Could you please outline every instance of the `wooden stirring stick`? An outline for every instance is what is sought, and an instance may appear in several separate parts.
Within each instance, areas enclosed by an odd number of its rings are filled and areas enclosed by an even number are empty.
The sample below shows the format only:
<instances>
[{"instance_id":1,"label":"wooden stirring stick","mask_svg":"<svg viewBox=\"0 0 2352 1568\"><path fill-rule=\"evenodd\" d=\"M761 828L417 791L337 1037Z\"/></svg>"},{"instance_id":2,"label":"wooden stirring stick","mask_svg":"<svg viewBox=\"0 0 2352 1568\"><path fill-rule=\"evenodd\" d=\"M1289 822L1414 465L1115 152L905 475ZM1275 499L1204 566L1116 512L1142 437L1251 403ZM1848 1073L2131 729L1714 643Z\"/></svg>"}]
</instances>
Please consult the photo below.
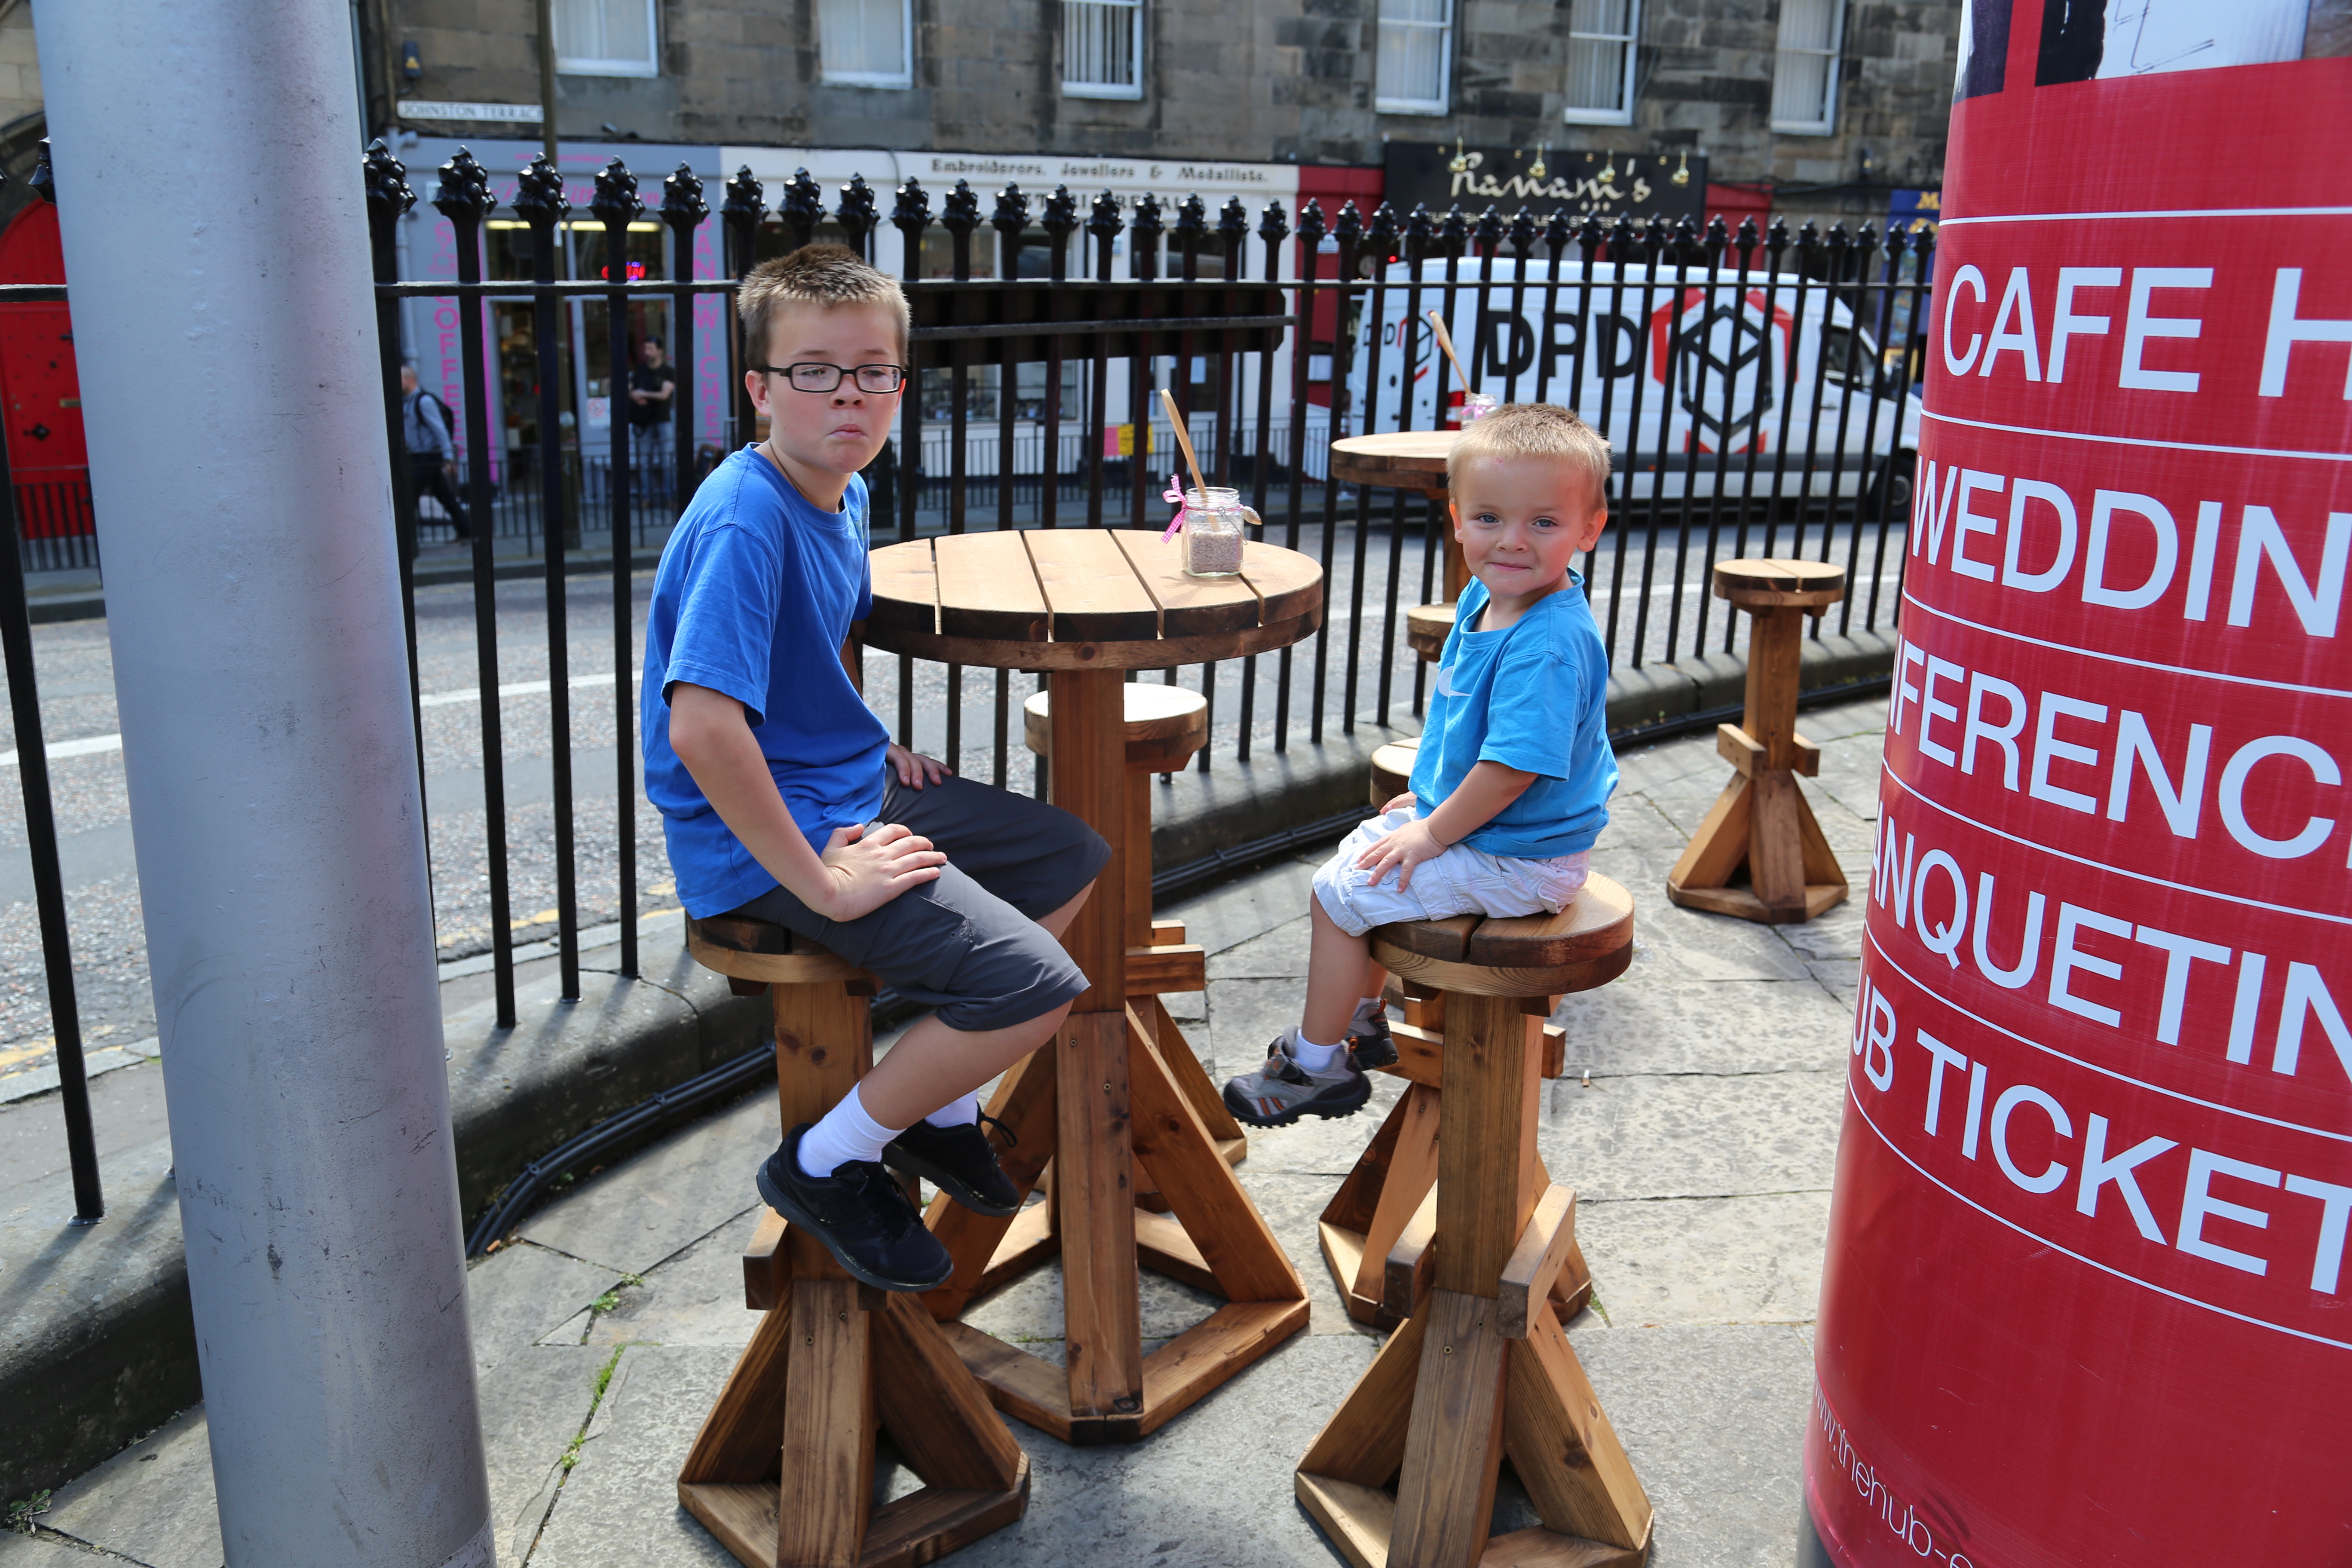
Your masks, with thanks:
<instances>
[{"instance_id":1,"label":"wooden stirring stick","mask_svg":"<svg viewBox=\"0 0 2352 1568\"><path fill-rule=\"evenodd\" d=\"M1446 327L1438 310L1432 309L1425 313L1433 329L1438 344L1452 365L1461 389L1466 393L1473 390L1470 381L1456 353Z\"/></svg>"},{"instance_id":2,"label":"wooden stirring stick","mask_svg":"<svg viewBox=\"0 0 2352 1568\"><path fill-rule=\"evenodd\" d=\"M1195 452L1176 404L1168 389L1163 387L1158 391L1171 424L1172 431L1185 458L1192 478L1194 489L1207 501L1207 489Z\"/></svg>"}]
</instances>

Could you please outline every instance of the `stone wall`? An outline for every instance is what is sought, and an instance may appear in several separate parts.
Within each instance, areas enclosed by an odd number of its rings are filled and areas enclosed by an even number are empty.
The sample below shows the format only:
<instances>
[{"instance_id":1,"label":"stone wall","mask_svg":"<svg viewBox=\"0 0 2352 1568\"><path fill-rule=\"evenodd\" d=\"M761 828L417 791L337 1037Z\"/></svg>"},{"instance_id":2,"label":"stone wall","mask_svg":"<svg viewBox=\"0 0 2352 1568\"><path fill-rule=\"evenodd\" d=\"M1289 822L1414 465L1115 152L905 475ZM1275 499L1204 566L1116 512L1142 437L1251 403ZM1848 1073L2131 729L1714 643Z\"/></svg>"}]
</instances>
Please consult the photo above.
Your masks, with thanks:
<instances>
[{"instance_id":1,"label":"stone wall","mask_svg":"<svg viewBox=\"0 0 2352 1568\"><path fill-rule=\"evenodd\" d=\"M565 137L698 142L1377 164L1389 139L1570 150L1706 153L1715 182L1774 184L1777 212L1792 219L1884 217L1886 187L1939 184L1960 0L1848 0L1836 131L1828 136L1777 133L1769 125L1779 0L1644 0L1632 125L1570 126L1562 121L1570 7L1565 0L1458 0L1449 114L1383 114L1373 107L1377 0L1274 0L1242 7L1200 0L1146 0L1145 92L1133 101L1064 97L1059 85L1060 0L917 0L914 86L901 89L838 86L821 80L814 0L661 0L661 76L649 79L561 77L559 126ZM418 43L425 76L375 100L388 120L392 97L535 103L538 94L530 0L369 0L374 83L396 83L400 43ZM479 136L514 129L439 123L423 130Z\"/></svg>"}]
</instances>

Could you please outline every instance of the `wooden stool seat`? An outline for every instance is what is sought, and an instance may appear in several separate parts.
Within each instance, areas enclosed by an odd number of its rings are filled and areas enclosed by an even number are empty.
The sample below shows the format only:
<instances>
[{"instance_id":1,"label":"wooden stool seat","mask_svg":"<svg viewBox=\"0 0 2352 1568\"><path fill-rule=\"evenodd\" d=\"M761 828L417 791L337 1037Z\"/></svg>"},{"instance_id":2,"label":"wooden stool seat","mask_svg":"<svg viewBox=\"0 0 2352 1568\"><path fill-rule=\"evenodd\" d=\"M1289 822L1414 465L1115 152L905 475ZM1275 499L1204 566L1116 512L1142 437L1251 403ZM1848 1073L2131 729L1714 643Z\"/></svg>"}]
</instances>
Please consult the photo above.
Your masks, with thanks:
<instances>
[{"instance_id":1,"label":"wooden stool seat","mask_svg":"<svg viewBox=\"0 0 2352 1568\"><path fill-rule=\"evenodd\" d=\"M1415 739L1384 744L1376 749L1371 761L1370 803L1375 810L1384 807L1389 801L1411 790L1411 775L1417 758L1419 741Z\"/></svg>"},{"instance_id":2,"label":"wooden stool seat","mask_svg":"<svg viewBox=\"0 0 2352 1568\"><path fill-rule=\"evenodd\" d=\"M864 973L847 961L779 924L746 916L730 914L687 920L688 951L698 963L731 979L753 983L751 989L738 994L757 994L768 984L809 984L847 980Z\"/></svg>"},{"instance_id":3,"label":"wooden stool seat","mask_svg":"<svg viewBox=\"0 0 2352 1568\"><path fill-rule=\"evenodd\" d=\"M1208 742L1207 702L1203 695L1180 687L1139 681L1126 683L1122 690L1123 727L1128 767L1151 773L1170 772L1181 766ZM1024 707L1024 742L1036 755L1051 757L1051 693L1042 690L1028 699Z\"/></svg>"},{"instance_id":4,"label":"wooden stool seat","mask_svg":"<svg viewBox=\"0 0 2352 1568\"><path fill-rule=\"evenodd\" d=\"M1351 1319L1387 1329L1407 1317L1427 1283L1434 1212L1440 1093L1444 1079L1446 991L1501 986L1542 1020L1557 1008L1559 995L1605 984L1631 963L1633 907L1631 894L1611 878L1593 876L1574 904L1559 915L1489 921L1477 917L1385 926L1374 931L1372 956L1391 971L1404 1018L1391 1028L1400 1058L1381 1071L1411 1083L1318 1219L1318 1236L1325 1261ZM1580 1310L1591 1284L1580 1251L1559 1279L1558 1302L1563 1321ZM1539 1029L1539 1077L1554 1079L1565 1070L1565 1031L1545 1021ZM1475 943L1483 963L1465 961Z\"/></svg>"},{"instance_id":5,"label":"wooden stool seat","mask_svg":"<svg viewBox=\"0 0 2352 1568\"><path fill-rule=\"evenodd\" d=\"M1667 877L1667 896L1675 904L1769 923L1801 923L1847 898L1850 887L1795 778L1818 773L1819 751L1795 730L1802 648L1801 616L1818 616L1845 595L1844 571L1831 563L1810 560L1738 560L1717 563L1712 591L1752 616L1742 722L1717 726L1717 751L1737 770Z\"/></svg>"},{"instance_id":6,"label":"wooden stool seat","mask_svg":"<svg viewBox=\"0 0 2352 1568\"><path fill-rule=\"evenodd\" d=\"M750 1568L799 1568L811 1563L862 1568L917 1568L1019 1519L1027 1505L1030 1462L993 1412L987 1394L917 1296L872 1289L847 1276L821 1244L768 1210L743 1257L746 1305L764 1316L696 1439L677 1479L679 1502ZM782 926L745 916L688 919L688 950L740 994L772 994L781 1121L786 1130L829 1110L871 1066L870 974ZM872 1501L876 1440L884 1432L924 1487L879 1507Z\"/></svg>"},{"instance_id":7,"label":"wooden stool seat","mask_svg":"<svg viewBox=\"0 0 2352 1568\"><path fill-rule=\"evenodd\" d=\"M1412 1121L1387 1148L1380 1226L1394 1226L1408 1205L1420 1237L1404 1277L1409 1313L1297 1468L1296 1494L1359 1568L1465 1568L1483 1563L1631 1568L1647 1557L1651 1506L1560 1325L1590 1287L1574 1231L1575 1193L1552 1183L1536 1149L1538 1010L1549 1011L1549 993L1593 988L1622 972L1631 957L1633 904L1622 885L1595 875L1573 906L1556 916L1489 921L1475 917L1375 928L1373 959L1444 984L1450 1040L1444 1096L1418 1082L1408 1094ZM1489 1542L1496 1482L1507 1453L1544 1525Z\"/></svg>"},{"instance_id":8,"label":"wooden stool seat","mask_svg":"<svg viewBox=\"0 0 2352 1568\"><path fill-rule=\"evenodd\" d=\"M1458 605L1454 601L1412 606L1406 611L1406 641L1423 661L1434 663L1441 658L1444 647L1455 624Z\"/></svg>"},{"instance_id":9,"label":"wooden stool seat","mask_svg":"<svg viewBox=\"0 0 2352 1568\"><path fill-rule=\"evenodd\" d=\"M1372 958L1397 975L1450 992L1510 997L1555 995L1595 988L1620 975L1632 961L1633 905L1631 894L1612 878L1592 874L1574 902L1559 914L1497 919L1469 915L1443 921L1400 923L1376 928L1372 934Z\"/></svg>"}]
</instances>

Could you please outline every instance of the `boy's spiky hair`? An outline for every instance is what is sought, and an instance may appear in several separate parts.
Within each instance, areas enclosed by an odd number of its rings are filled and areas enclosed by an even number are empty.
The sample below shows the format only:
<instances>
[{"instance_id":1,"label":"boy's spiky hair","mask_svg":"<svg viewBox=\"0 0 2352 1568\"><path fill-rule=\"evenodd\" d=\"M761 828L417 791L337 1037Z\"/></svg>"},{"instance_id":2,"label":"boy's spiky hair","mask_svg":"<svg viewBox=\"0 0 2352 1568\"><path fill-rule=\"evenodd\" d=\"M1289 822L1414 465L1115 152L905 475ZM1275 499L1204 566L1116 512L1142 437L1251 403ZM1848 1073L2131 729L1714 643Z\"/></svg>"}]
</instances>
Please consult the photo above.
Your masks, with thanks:
<instances>
[{"instance_id":1,"label":"boy's spiky hair","mask_svg":"<svg viewBox=\"0 0 2352 1568\"><path fill-rule=\"evenodd\" d=\"M1598 508L1605 510L1611 459L1608 441L1573 412L1553 404L1506 405L1466 426L1451 448L1447 467L1449 489L1457 489L1465 464L1480 458L1534 457L1560 458L1584 470L1591 479Z\"/></svg>"},{"instance_id":2,"label":"boy's spiky hair","mask_svg":"<svg viewBox=\"0 0 2352 1568\"><path fill-rule=\"evenodd\" d=\"M899 356L905 359L911 320L905 297L898 283L863 260L855 251L835 243L812 244L754 267L739 288L737 308L747 350L757 363L770 353L770 331L778 305L800 303L829 308L853 304L875 304L888 310L896 319Z\"/></svg>"}]
</instances>

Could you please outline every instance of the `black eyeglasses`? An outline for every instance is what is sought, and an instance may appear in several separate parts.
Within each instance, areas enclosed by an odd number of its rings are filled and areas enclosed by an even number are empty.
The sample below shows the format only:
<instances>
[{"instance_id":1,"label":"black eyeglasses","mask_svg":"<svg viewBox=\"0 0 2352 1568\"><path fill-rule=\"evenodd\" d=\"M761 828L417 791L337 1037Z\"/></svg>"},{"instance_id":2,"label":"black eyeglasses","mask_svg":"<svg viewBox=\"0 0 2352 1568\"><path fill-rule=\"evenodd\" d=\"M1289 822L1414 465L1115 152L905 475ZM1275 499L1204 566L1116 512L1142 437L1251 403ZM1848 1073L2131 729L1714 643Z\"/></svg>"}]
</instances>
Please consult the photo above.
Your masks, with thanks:
<instances>
[{"instance_id":1,"label":"black eyeglasses","mask_svg":"<svg viewBox=\"0 0 2352 1568\"><path fill-rule=\"evenodd\" d=\"M814 394L828 394L836 390L845 377L853 377L859 390L873 395L887 395L900 390L908 376L904 366L886 363L869 363L848 369L822 362L803 362L782 367L762 365L750 367L758 374L784 376L795 390Z\"/></svg>"}]
</instances>

